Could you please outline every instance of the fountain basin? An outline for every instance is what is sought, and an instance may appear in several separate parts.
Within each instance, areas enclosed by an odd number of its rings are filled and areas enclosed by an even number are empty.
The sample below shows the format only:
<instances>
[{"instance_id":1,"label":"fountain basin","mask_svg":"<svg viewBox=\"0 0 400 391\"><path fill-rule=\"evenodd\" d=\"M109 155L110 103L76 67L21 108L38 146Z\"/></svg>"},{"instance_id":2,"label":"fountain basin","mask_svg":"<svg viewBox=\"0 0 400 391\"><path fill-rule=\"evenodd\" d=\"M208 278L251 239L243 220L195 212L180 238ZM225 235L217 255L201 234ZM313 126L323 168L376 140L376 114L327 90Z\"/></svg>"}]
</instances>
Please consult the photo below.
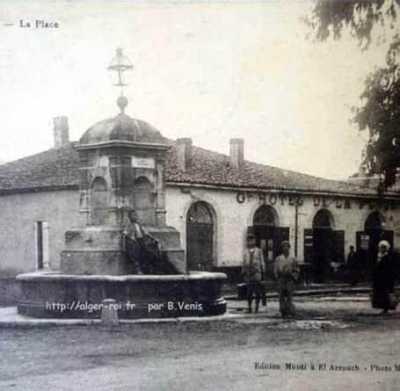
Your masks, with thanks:
<instances>
[{"instance_id":1,"label":"fountain basin","mask_svg":"<svg viewBox=\"0 0 400 391\"><path fill-rule=\"evenodd\" d=\"M223 314L226 310L226 303L221 293L222 286L227 277L224 273L195 272L179 275L69 275L54 271L40 271L31 273L21 274L16 277L21 287L21 297L18 303L18 313L37 318L100 318L104 299L114 299L119 318L129 319L192 316L206 316Z\"/></svg>"}]
</instances>

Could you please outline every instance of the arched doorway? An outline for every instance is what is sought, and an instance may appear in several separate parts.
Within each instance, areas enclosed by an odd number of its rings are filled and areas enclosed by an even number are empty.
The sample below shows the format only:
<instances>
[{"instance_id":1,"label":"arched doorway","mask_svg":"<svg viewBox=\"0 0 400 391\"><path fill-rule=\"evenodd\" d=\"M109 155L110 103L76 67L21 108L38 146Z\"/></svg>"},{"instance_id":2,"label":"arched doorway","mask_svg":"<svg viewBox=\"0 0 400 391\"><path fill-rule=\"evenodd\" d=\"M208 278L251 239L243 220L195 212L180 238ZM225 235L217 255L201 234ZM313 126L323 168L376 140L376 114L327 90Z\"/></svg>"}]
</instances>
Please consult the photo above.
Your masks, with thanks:
<instances>
[{"instance_id":1,"label":"arched doorway","mask_svg":"<svg viewBox=\"0 0 400 391\"><path fill-rule=\"evenodd\" d=\"M252 231L256 237L256 243L263 251L266 264L267 277L272 277L273 271L273 265L275 258L279 255L281 242L284 240L289 240L289 227L279 227L279 217L275 209L268 205L261 205L255 212L253 218L253 226L248 229L251 233Z\"/></svg>"},{"instance_id":2,"label":"arched doorway","mask_svg":"<svg viewBox=\"0 0 400 391\"><path fill-rule=\"evenodd\" d=\"M314 217L312 225L313 231L313 261L312 259L314 275L317 282L323 282L328 274L334 250L333 245L333 228L334 222L333 217L329 211L325 210L319 210Z\"/></svg>"},{"instance_id":3,"label":"arched doorway","mask_svg":"<svg viewBox=\"0 0 400 391\"><path fill-rule=\"evenodd\" d=\"M143 224L148 225L155 225L155 208L154 201L153 186L149 180L145 177L141 176L135 180L133 192L134 192L134 203L139 219Z\"/></svg>"},{"instance_id":4,"label":"arched doorway","mask_svg":"<svg viewBox=\"0 0 400 391\"><path fill-rule=\"evenodd\" d=\"M102 225L107 223L108 205L108 197L107 184L104 178L97 177L92 181L91 192L91 221L93 225Z\"/></svg>"},{"instance_id":5,"label":"arched doorway","mask_svg":"<svg viewBox=\"0 0 400 391\"><path fill-rule=\"evenodd\" d=\"M313 229L323 229L332 230L334 227L334 220L332 215L329 211L325 209L321 209L314 215L312 226L313 224Z\"/></svg>"},{"instance_id":6,"label":"arched doorway","mask_svg":"<svg viewBox=\"0 0 400 391\"><path fill-rule=\"evenodd\" d=\"M207 202L199 201L192 204L187 213L186 228L187 264L189 270L212 270L214 262L214 224L214 218L211 206Z\"/></svg>"},{"instance_id":7,"label":"arched doorway","mask_svg":"<svg viewBox=\"0 0 400 391\"><path fill-rule=\"evenodd\" d=\"M393 246L393 231L387 230L385 228L385 220L383 215L378 211L372 211L367 217L364 224L364 232L357 232L357 236L356 240L357 244L357 249L364 263L368 274L372 271L373 265L375 264L378 248L378 244L380 240L387 240Z\"/></svg>"},{"instance_id":8,"label":"arched doorway","mask_svg":"<svg viewBox=\"0 0 400 391\"><path fill-rule=\"evenodd\" d=\"M273 207L267 205L263 205L257 209L254 215L253 220L253 225L261 226L262 225L264 226L275 227L279 225L278 221L278 217L277 213Z\"/></svg>"},{"instance_id":9,"label":"arched doorway","mask_svg":"<svg viewBox=\"0 0 400 391\"><path fill-rule=\"evenodd\" d=\"M320 209L313 218L311 236L311 251L307 254L305 248L305 256L311 258L312 267L315 280L318 282L324 282L330 275L331 271L338 269L332 266L338 266L344 262L344 231L339 230L335 230L335 222L332 213L326 209ZM306 242L306 233L305 234L305 244Z\"/></svg>"}]
</instances>

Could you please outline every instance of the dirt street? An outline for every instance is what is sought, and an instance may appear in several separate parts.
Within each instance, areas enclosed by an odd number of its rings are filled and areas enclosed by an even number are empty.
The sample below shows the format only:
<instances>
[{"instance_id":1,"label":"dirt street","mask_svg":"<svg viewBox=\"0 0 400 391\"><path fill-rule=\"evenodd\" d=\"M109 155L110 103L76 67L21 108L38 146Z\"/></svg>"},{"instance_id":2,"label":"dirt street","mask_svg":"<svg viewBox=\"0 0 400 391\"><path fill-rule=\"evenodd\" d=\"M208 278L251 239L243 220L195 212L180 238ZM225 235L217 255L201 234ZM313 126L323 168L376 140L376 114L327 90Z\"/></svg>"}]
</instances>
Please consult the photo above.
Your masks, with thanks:
<instances>
[{"instance_id":1,"label":"dirt street","mask_svg":"<svg viewBox=\"0 0 400 391\"><path fill-rule=\"evenodd\" d=\"M296 321L282 321L274 315L261 314L257 317L247 317L237 320L215 321L207 322L121 325L113 330L108 330L98 326L4 329L0 329L0 390L97 390L158 390L357 390L398 390L400 386L400 319L397 314L391 317L377 316L369 310L367 303L345 303L347 309L355 305L356 311L341 311L337 301L316 301L297 304L302 318ZM312 308L313 316L307 316Z\"/></svg>"}]
</instances>

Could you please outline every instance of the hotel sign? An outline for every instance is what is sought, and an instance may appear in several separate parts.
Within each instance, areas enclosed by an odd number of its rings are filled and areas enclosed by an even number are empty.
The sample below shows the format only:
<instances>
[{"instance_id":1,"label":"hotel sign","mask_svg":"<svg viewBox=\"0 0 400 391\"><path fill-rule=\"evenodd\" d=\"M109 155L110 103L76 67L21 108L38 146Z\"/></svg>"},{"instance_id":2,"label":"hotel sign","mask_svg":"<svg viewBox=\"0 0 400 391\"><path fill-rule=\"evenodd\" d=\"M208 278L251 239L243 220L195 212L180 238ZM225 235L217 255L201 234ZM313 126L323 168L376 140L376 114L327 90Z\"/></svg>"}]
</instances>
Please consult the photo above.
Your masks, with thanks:
<instances>
[{"instance_id":1,"label":"hotel sign","mask_svg":"<svg viewBox=\"0 0 400 391\"><path fill-rule=\"evenodd\" d=\"M312 196L312 202L315 208L326 208L333 207L339 209L348 209L355 208L362 209L367 208L371 209L382 208L386 210L392 209L392 210L396 208L395 202L388 200L383 201L379 200L351 199L346 197L334 196ZM236 194L236 201L240 204L247 202L257 201L261 204L272 205L270 206L279 205L299 206L303 205L305 196L301 195L297 195L280 193L251 192L245 191L238 191Z\"/></svg>"},{"instance_id":2,"label":"hotel sign","mask_svg":"<svg viewBox=\"0 0 400 391\"><path fill-rule=\"evenodd\" d=\"M236 199L238 203L243 203L247 201L251 201L256 200L263 204L275 205L278 204L283 205L288 204L293 206L297 204L298 205L303 205L303 198L298 195L288 195L280 193L280 194L275 193L251 192L245 192L239 191L236 195Z\"/></svg>"}]
</instances>

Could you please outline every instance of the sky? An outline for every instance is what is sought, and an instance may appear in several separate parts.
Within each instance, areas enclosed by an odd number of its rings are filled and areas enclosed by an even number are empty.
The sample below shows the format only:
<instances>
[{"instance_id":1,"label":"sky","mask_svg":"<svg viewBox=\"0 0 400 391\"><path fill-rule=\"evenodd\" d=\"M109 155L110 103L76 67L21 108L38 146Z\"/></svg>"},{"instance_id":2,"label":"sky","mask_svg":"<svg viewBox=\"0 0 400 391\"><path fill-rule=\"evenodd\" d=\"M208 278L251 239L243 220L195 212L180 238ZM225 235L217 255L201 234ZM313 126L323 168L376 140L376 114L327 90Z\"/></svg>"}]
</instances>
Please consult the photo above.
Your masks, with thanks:
<instances>
[{"instance_id":1,"label":"sky","mask_svg":"<svg viewBox=\"0 0 400 391\"><path fill-rule=\"evenodd\" d=\"M357 171L360 162L361 150L367 138L351 121L351 107L358 104L366 74L382 62L384 47L376 47L363 53L354 41L346 37L336 42L317 43L307 38L308 28L300 19L310 13L312 5L310 1L183 1L100 1L0 0L0 106L1 110L0 161L10 161L48 149L53 146L53 117L63 115L68 116L71 140L77 140L94 123L117 114L116 100L119 93L107 68L117 47L121 47L135 67L127 76L129 85L124 91L130 102L126 110L128 115L149 122L169 138L192 137L194 145L229 154L229 138L245 138L245 159L283 168L334 179L344 179ZM59 28L34 28L35 19L59 24Z\"/></svg>"}]
</instances>

